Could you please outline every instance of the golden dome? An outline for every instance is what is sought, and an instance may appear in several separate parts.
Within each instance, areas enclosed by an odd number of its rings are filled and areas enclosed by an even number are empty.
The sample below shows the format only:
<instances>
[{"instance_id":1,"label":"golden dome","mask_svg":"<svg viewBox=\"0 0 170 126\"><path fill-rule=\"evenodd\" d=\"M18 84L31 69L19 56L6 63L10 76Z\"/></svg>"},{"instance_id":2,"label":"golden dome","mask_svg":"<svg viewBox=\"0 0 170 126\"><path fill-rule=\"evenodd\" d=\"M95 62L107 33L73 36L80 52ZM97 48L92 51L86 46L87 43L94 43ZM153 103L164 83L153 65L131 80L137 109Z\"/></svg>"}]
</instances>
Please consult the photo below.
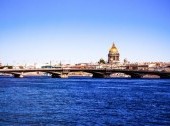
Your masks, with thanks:
<instances>
[{"instance_id":1,"label":"golden dome","mask_svg":"<svg viewBox=\"0 0 170 126\"><path fill-rule=\"evenodd\" d=\"M118 53L118 49L116 47L114 43L113 44L110 50L109 49L109 53L116 54L114 53Z\"/></svg>"}]
</instances>

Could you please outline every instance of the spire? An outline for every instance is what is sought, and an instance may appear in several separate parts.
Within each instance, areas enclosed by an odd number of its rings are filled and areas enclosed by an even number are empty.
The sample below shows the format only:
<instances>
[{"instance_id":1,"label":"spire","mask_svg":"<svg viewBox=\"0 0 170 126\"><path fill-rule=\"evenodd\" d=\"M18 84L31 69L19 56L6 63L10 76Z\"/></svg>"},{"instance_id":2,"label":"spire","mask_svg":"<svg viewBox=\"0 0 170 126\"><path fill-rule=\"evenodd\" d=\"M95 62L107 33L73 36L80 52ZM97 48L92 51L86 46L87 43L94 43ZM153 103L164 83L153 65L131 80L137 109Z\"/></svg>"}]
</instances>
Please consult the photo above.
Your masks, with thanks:
<instances>
[{"instance_id":1,"label":"spire","mask_svg":"<svg viewBox=\"0 0 170 126\"><path fill-rule=\"evenodd\" d=\"M112 48L115 48L115 45L113 41Z\"/></svg>"}]
</instances>

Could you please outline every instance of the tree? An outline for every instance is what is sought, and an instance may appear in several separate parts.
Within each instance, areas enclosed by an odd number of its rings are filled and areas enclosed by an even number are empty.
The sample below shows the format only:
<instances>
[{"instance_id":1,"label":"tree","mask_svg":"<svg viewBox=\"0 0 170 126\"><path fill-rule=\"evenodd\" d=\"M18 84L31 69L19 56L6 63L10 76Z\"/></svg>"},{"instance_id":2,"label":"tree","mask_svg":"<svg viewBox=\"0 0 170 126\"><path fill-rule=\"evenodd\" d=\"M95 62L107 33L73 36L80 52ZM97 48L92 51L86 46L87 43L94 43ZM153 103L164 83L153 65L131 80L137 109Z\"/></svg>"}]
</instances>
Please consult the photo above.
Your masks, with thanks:
<instances>
[{"instance_id":1,"label":"tree","mask_svg":"<svg viewBox=\"0 0 170 126\"><path fill-rule=\"evenodd\" d=\"M106 64L105 60L102 58L101 58L98 63L101 64Z\"/></svg>"}]
</instances>

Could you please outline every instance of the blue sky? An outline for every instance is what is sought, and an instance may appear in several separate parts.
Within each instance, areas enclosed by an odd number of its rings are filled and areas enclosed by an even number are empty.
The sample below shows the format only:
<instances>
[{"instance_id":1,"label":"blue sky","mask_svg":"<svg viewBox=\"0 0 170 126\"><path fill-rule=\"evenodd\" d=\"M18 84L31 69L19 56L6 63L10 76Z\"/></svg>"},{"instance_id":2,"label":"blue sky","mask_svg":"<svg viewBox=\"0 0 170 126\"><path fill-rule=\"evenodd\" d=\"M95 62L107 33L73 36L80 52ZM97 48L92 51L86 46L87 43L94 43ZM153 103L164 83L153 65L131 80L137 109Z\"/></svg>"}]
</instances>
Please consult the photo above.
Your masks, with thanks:
<instances>
[{"instance_id":1,"label":"blue sky","mask_svg":"<svg viewBox=\"0 0 170 126\"><path fill-rule=\"evenodd\" d=\"M91 62L96 62L101 58L107 59L107 54L114 41L119 50L121 61L125 58L133 62L156 61L170 62L170 12L170 0L0 0L0 61L4 64L45 63L51 60L54 64L61 61L64 63Z\"/></svg>"}]
</instances>

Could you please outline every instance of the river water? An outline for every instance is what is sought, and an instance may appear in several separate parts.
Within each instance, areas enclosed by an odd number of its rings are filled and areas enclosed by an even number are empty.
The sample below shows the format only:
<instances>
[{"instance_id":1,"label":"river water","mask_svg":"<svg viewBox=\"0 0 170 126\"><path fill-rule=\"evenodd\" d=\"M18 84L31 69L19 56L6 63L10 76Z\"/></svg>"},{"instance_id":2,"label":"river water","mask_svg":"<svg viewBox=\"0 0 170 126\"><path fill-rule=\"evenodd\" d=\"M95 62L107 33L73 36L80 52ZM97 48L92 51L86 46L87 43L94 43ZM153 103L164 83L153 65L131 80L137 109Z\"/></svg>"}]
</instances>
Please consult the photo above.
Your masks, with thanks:
<instances>
[{"instance_id":1,"label":"river water","mask_svg":"<svg viewBox=\"0 0 170 126\"><path fill-rule=\"evenodd\" d=\"M51 126L59 125L60 126L95 126L113 126L121 125L130 126L150 126L161 125L170 126L170 80L158 79L79 79L59 79L47 77L27 77L18 79L10 77L0 77L0 126L10 125L14 125Z\"/></svg>"}]
</instances>

